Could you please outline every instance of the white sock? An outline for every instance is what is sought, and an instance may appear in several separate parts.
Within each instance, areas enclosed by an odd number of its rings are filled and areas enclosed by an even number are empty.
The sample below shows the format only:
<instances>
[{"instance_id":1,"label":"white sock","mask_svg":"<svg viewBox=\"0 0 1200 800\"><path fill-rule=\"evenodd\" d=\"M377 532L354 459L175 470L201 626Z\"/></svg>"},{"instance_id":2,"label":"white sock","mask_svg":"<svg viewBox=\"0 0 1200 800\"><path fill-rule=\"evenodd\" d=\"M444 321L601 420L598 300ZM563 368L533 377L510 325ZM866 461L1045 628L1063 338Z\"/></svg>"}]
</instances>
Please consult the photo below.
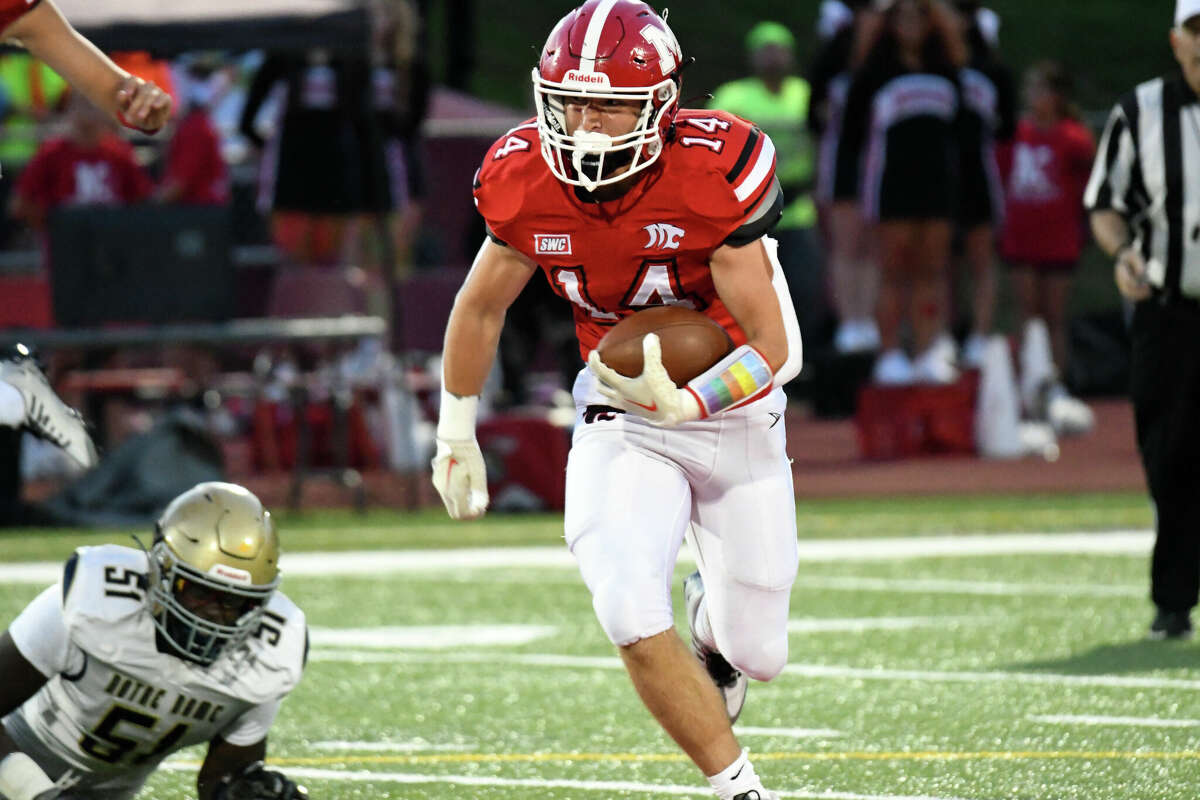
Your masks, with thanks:
<instances>
[{"instance_id":1,"label":"white sock","mask_svg":"<svg viewBox=\"0 0 1200 800\"><path fill-rule=\"evenodd\" d=\"M765 790L753 767L748 758L748 751L743 749L740 755L733 763L717 774L707 778L720 800L731 800L737 795L753 790L757 790L761 793L763 798L767 797Z\"/></svg>"},{"instance_id":2,"label":"white sock","mask_svg":"<svg viewBox=\"0 0 1200 800\"><path fill-rule=\"evenodd\" d=\"M0 381L0 426L13 427L19 427L24 423L26 412L24 398L18 389L10 384Z\"/></svg>"}]
</instances>

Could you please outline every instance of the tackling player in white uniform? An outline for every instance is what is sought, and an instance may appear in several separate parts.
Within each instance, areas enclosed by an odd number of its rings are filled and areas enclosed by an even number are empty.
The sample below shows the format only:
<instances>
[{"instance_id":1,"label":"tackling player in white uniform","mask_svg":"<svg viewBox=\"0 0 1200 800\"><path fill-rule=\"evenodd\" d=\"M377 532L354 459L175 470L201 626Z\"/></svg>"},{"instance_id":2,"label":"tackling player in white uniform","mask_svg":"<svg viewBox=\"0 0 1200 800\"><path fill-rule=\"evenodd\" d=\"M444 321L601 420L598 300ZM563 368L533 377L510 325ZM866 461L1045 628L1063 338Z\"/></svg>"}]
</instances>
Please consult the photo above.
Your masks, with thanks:
<instances>
[{"instance_id":1,"label":"tackling player in white uniform","mask_svg":"<svg viewBox=\"0 0 1200 800\"><path fill-rule=\"evenodd\" d=\"M13 800L123 800L133 798L164 757L181 748L208 741L209 747L197 778L199 800L304 800L308 793L279 773L263 769L267 734L283 699L299 682L308 652L304 613L277 589L279 544L272 518L253 494L238 485L203 482L172 501L159 521L150 551L112 545L80 548L67 560L61 581L35 597L0 638L0 796Z\"/></svg>"}]
</instances>

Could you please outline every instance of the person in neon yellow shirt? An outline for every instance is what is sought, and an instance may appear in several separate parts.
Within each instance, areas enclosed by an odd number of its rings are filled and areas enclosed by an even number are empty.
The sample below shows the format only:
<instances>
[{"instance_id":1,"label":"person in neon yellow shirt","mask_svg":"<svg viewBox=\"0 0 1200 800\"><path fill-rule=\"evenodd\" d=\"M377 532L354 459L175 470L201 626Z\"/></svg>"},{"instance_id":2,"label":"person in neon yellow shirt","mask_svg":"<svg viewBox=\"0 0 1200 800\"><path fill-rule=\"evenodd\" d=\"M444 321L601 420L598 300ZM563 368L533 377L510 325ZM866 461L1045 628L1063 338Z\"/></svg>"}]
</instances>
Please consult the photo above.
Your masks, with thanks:
<instances>
[{"instance_id":1,"label":"person in neon yellow shirt","mask_svg":"<svg viewBox=\"0 0 1200 800\"><path fill-rule=\"evenodd\" d=\"M745 45L753 75L721 85L715 92L707 107L728 111L752 121L774 141L777 157L776 171L785 197L783 215L773 235L779 240L780 259L790 288L806 346L823 343L829 338L830 320L823 267L816 234L816 211L812 193L815 166L814 149L806 125L809 111L810 89L808 82L793 72L795 60L795 37L785 26L777 22L764 21L755 25L746 36Z\"/></svg>"}]
</instances>

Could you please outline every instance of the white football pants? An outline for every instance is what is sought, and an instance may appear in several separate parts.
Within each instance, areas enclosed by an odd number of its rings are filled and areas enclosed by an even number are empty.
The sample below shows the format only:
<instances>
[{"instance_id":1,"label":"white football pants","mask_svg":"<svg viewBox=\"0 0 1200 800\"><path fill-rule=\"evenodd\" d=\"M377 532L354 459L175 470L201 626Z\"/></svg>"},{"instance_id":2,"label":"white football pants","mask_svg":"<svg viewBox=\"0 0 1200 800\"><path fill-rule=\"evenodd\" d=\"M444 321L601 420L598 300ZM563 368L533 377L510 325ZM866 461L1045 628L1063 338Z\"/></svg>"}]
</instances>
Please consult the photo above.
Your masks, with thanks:
<instances>
[{"instance_id":1,"label":"white football pants","mask_svg":"<svg viewBox=\"0 0 1200 800\"><path fill-rule=\"evenodd\" d=\"M575 393L579 406L566 475L565 540L593 597L593 607L606 634L616 645L627 645L673 627L671 592L676 557L685 533L690 538L707 592L700 613L707 613L716 647L734 667L761 681L774 677L786 665L789 598L798 563L795 502L782 417L786 401L781 388L749 406L672 428L654 426L632 414L587 412L587 400L595 404L591 373L585 367L576 382Z\"/></svg>"}]
</instances>

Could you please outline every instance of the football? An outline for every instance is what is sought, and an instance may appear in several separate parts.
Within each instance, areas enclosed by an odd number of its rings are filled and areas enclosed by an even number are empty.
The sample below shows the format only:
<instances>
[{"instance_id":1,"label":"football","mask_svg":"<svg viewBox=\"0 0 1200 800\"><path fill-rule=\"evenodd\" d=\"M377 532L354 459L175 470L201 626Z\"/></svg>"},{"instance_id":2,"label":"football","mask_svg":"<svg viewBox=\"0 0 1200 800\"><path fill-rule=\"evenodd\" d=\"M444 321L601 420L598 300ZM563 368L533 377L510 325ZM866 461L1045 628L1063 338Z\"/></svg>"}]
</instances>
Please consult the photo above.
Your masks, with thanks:
<instances>
[{"instance_id":1,"label":"football","mask_svg":"<svg viewBox=\"0 0 1200 800\"><path fill-rule=\"evenodd\" d=\"M643 366L642 340L645 334L656 333L660 340L663 364L674 383L680 387L709 368L733 349L733 342L722 327L704 314L681 306L658 306L639 311L621 320L603 336L597 347L601 360L615 371L627 377L635 377L641 374Z\"/></svg>"}]
</instances>

